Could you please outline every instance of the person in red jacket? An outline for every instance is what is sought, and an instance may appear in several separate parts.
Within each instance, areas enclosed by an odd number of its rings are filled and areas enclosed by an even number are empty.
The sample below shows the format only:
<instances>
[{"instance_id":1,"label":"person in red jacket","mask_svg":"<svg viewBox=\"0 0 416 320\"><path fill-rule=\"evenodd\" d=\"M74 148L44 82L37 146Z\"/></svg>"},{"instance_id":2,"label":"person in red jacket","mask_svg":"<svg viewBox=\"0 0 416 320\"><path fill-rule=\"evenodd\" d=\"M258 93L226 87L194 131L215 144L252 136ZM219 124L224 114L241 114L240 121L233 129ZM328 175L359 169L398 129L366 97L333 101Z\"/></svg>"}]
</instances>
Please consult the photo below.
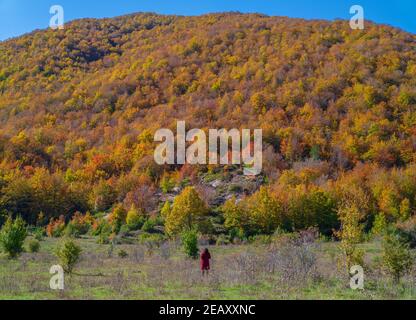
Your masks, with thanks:
<instances>
[{"instance_id":1,"label":"person in red jacket","mask_svg":"<svg viewBox=\"0 0 416 320\"><path fill-rule=\"evenodd\" d=\"M207 248L201 253L200 258L200 264L203 277L206 273L207 275L209 274L210 266L210 262L211 256L209 251Z\"/></svg>"}]
</instances>

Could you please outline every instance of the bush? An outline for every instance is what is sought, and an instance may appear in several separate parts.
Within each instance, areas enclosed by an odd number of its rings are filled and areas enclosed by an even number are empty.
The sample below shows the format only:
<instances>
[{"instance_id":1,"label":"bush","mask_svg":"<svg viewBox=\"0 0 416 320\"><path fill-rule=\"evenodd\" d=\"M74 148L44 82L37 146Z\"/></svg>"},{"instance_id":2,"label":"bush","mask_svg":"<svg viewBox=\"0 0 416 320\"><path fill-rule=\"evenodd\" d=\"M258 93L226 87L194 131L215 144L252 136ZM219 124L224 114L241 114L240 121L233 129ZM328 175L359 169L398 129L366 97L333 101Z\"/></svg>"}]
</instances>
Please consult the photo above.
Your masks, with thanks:
<instances>
[{"instance_id":1,"label":"bush","mask_svg":"<svg viewBox=\"0 0 416 320\"><path fill-rule=\"evenodd\" d=\"M40 247L40 242L38 240L34 239L35 240L31 240L28 244L28 251L32 253L35 253L39 251Z\"/></svg>"},{"instance_id":2,"label":"bush","mask_svg":"<svg viewBox=\"0 0 416 320\"><path fill-rule=\"evenodd\" d=\"M141 229L145 222L145 220L144 216L139 213L139 211L134 207L136 206L132 206L130 210L128 211L126 221L129 230L133 231Z\"/></svg>"},{"instance_id":3,"label":"bush","mask_svg":"<svg viewBox=\"0 0 416 320\"><path fill-rule=\"evenodd\" d=\"M64 235L68 237L70 237L79 238L80 234L78 229L77 229L75 225L70 222L66 227L64 231Z\"/></svg>"},{"instance_id":4,"label":"bush","mask_svg":"<svg viewBox=\"0 0 416 320\"><path fill-rule=\"evenodd\" d=\"M27 236L27 229L25 223L21 217L17 217L14 221L10 217L3 226L0 232L0 244L4 251L8 254L9 258L16 258L23 250L23 244Z\"/></svg>"},{"instance_id":5,"label":"bush","mask_svg":"<svg viewBox=\"0 0 416 320\"><path fill-rule=\"evenodd\" d=\"M153 219L149 219L143 224L142 229L142 231L150 233L153 232L156 225L156 221Z\"/></svg>"},{"instance_id":6,"label":"bush","mask_svg":"<svg viewBox=\"0 0 416 320\"><path fill-rule=\"evenodd\" d=\"M160 183L160 187L162 190L162 192L166 194L170 192L174 189L175 185L175 181L170 177L168 176L170 175L165 174L162 178Z\"/></svg>"},{"instance_id":7,"label":"bush","mask_svg":"<svg viewBox=\"0 0 416 320\"><path fill-rule=\"evenodd\" d=\"M79 247L76 243L71 240L67 240L61 244L57 249L55 252L55 254L59 259L61 265L66 273L71 274L72 274L74 268L77 263L79 262L82 251L81 247Z\"/></svg>"},{"instance_id":8,"label":"bush","mask_svg":"<svg viewBox=\"0 0 416 320\"><path fill-rule=\"evenodd\" d=\"M140 235L139 236L139 243L145 246L147 249L148 254L150 255L154 252L155 248L160 248L160 247L166 239L164 235L160 234L154 234L144 233Z\"/></svg>"},{"instance_id":9,"label":"bush","mask_svg":"<svg viewBox=\"0 0 416 320\"><path fill-rule=\"evenodd\" d=\"M158 247L166 240L165 236L161 234L155 234L143 233L139 235L138 239L140 244L145 244L148 242L152 242Z\"/></svg>"},{"instance_id":10,"label":"bush","mask_svg":"<svg viewBox=\"0 0 416 320\"><path fill-rule=\"evenodd\" d=\"M45 232L44 228L38 227L34 229L32 233L33 233L34 238L39 241L42 241L44 236L45 236Z\"/></svg>"},{"instance_id":11,"label":"bush","mask_svg":"<svg viewBox=\"0 0 416 320\"><path fill-rule=\"evenodd\" d=\"M256 235L248 238L249 243L257 245L268 245L272 243L272 236L268 235Z\"/></svg>"},{"instance_id":12,"label":"bush","mask_svg":"<svg viewBox=\"0 0 416 320\"><path fill-rule=\"evenodd\" d=\"M98 236L102 234L110 235L112 233L112 229L111 226L107 220L102 219L95 222L92 228L92 235L94 236Z\"/></svg>"},{"instance_id":13,"label":"bush","mask_svg":"<svg viewBox=\"0 0 416 320\"><path fill-rule=\"evenodd\" d=\"M231 242L230 241L227 236L222 234L218 236L216 242L216 246L227 245Z\"/></svg>"},{"instance_id":14,"label":"bush","mask_svg":"<svg viewBox=\"0 0 416 320\"><path fill-rule=\"evenodd\" d=\"M416 216L414 216L409 219L403 222L401 222L397 223L397 231L399 234L403 239L405 241L409 244L411 248L416 248Z\"/></svg>"},{"instance_id":15,"label":"bush","mask_svg":"<svg viewBox=\"0 0 416 320\"><path fill-rule=\"evenodd\" d=\"M231 228L229 232L230 240L231 242L235 242L237 239L237 243L239 241L242 241L245 237L244 231L240 229L236 228Z\"/></svg>"},{"instance_id":16,"label":"bush","mask_svg":"<svg viewBox=\"0 0 416 320\"><path fill-rule=\"evenodd\" d=\"M395 283L399 283L401 277L409 271L413 264L412 257L408 244L403 241L399 234L396 230L391 230L387 232L383 240L383 256L382 258L383 264L388 273L392 276Z\"/></svg>"},{"instance_id":17,"label":"bush","mask_svg":"<svg viewBox=\"0 0 416 320\"><path fill-rule=\"evenodd\" d=\"M72 219L68 224L65 230L65 234L68 236L79 237L79 236L87 234L92 227L95 221L95 219L90 215L92 214L88 213L84 216L80 213L79 212L75 213Z\"/></svg>"},{"instance_id":18,"label":"bush","mask_svg":"<svg viewBox=\"0 0 416 320\"><path fill-rule=\"evenodd\" d=\"M292 234L282 235L277 243L272 245L269 250L267 256L267 264L270 272L278 272L283 282L289 282L295 284L304 284L309 280L313 280L318 277L317 266L317 257L315 251L316 244L303 237L301 233L296 233Z\"/></svg>"},{"instance_id":19,"label":"bush","mask_svg":"<svg viewBox=\"0 0 416 320\"><path fill-rule=\"evenodd\" d=\"M187 231L183 232L181 236L182 244L184 251L188 257L195 259L199 256L198 241L197 231L191 230L191 231Z\"/></svg>"},{"instance_id":20,"label":"bush","mask_svg":"<svg viewBox=\"0 0 416 320\"><path fill-rule=\"evenodd\" d=\"M48 224L46 228L46 232L49 237L53 237L57 238L63 236L65 228L65 220L63 215L62 215L58 218L60 219L51 219L50 223Z\"/></svg>"},{"instance_id":21,"label":"bush","mask_svg":"<svg viewBox=\"0 0 416 320\"><path fill-rule=\"evenodd\" d=\"M123 259L127 257L128 257L128 253L124 250L119 250L118 252L118 256Z\"/></svg>"}]
</instances>

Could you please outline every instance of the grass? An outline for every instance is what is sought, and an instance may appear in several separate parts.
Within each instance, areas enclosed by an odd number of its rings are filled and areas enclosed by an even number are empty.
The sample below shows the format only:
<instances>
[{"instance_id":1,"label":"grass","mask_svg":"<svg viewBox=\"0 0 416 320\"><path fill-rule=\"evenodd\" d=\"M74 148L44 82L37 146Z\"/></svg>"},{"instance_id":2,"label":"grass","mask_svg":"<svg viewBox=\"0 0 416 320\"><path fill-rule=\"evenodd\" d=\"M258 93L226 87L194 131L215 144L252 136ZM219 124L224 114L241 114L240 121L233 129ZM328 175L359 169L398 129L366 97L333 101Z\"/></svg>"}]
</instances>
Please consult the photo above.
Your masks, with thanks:
<instances>
[{"instance_id":1,"label":"grass","mask_svg":"<svg viewBox=\"0 0 416 320\"><path fill-rule=\"evenodd\" d=\"M34 253L24 253L16 260L10 260L0 254L0 299L139 299L171 299L175 300L190 299L312 299L416 299L414 272L405 278L400 285L395 286L387 276L382 273L373 261L380 255L380 245L378 241L363 244L366 254L366 266L365 291L355 291L349 288L349 278L337 266L338 249L336 243L330 242L320 243L312 249L317 259L312 272L303 277L301 267L294 276L291 271L269 270L271 255L269 246L250 244L209 247L213 257L211 274L204 278L199 273L199 260L188 260L177 243L171 243L163 249L155 249L152 253L140 243L116 245L110 256L110 245L99 245L94 238L85 238L76 240L83 250L82 259L75 269L73 277L65 276L65 291L54 291L49 288L50 275L49 270L51 266L59 263L53 252L60 240L48 238L41 242L40 252ZM129 254L125 259L117 255L119 250L124 250ZM273 262L278 264L287 257L282 256ZM294 263L293 270L300 267Z\"/></svg>"}]
</instances>

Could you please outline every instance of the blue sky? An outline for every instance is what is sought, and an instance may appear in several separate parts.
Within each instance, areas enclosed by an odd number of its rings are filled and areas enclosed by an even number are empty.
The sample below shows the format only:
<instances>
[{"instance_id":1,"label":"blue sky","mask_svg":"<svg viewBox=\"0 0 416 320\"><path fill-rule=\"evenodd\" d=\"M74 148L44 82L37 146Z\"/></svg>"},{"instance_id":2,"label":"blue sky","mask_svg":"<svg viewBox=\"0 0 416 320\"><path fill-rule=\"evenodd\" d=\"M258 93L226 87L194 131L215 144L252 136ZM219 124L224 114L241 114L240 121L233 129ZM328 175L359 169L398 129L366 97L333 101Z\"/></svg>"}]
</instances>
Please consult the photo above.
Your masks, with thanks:
<instances>
[{"instance_id":1,"label":"blue sky","mask_svg":"<svg viewBox=\"0 0 416 320\"><path fill-rule=\"evenodd\" d=\"M310 19L315 18L321 19L350 18L349 8L356 4L363 6L365 13L365 18L377 22L389 24L411 32L416 33L416 0L392 0L388 1L374 0L117 0L0 0L0 40L16 36L38 29L48 27L50 18L49 9L52 5L62 5L65 11L65 21L88 17L111 17L136 12L153 12L165 14L194 15L213 12L235 11L264 13L270 15L297 17Z\"/></svg>"}]
</instances>

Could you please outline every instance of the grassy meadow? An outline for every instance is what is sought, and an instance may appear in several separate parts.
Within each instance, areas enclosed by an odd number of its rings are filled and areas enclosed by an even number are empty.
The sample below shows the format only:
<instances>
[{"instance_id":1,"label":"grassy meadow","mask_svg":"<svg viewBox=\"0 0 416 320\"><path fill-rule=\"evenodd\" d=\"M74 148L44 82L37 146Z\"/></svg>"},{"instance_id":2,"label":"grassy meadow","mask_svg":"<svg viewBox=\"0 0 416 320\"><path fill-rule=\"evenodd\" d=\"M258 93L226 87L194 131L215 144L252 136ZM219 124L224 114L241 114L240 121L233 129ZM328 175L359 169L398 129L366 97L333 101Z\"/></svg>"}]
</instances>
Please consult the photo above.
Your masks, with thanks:
<instances>
[{"instance_id":1,"label":"grassy meadow","mask_svg":"<svg viewBox=\"0 0 416 320\"><path fill-rule=\"evenodd\" d=\"M365 290L351 290L345 270L338 264L339 250L336 242L318 241L310 244L293 247L283 245L257 243L209 246L212 256L212 270L209 276L202 277L199 270L199 260L192 260L185 256L179 243L166 242L158 247L147 244L140 244L132 239L126 243L113 246L98 244L92 236L75 240L82 248L81 260L77 265L72 276L65 276L65 291L54 291L49 288L50 275L49 270L52 265L58 264L58 260L53 253L61 239L46 238L42 241L39 252L33 253L24 252L18 259L10 260L4 255L0 255L0 299L139 299L253 299L412 299L416 299L415 271L404 277L397 286L379 267L380 243L376 240L359 246L365 250Z\"/></svg>"}]
</instances>

